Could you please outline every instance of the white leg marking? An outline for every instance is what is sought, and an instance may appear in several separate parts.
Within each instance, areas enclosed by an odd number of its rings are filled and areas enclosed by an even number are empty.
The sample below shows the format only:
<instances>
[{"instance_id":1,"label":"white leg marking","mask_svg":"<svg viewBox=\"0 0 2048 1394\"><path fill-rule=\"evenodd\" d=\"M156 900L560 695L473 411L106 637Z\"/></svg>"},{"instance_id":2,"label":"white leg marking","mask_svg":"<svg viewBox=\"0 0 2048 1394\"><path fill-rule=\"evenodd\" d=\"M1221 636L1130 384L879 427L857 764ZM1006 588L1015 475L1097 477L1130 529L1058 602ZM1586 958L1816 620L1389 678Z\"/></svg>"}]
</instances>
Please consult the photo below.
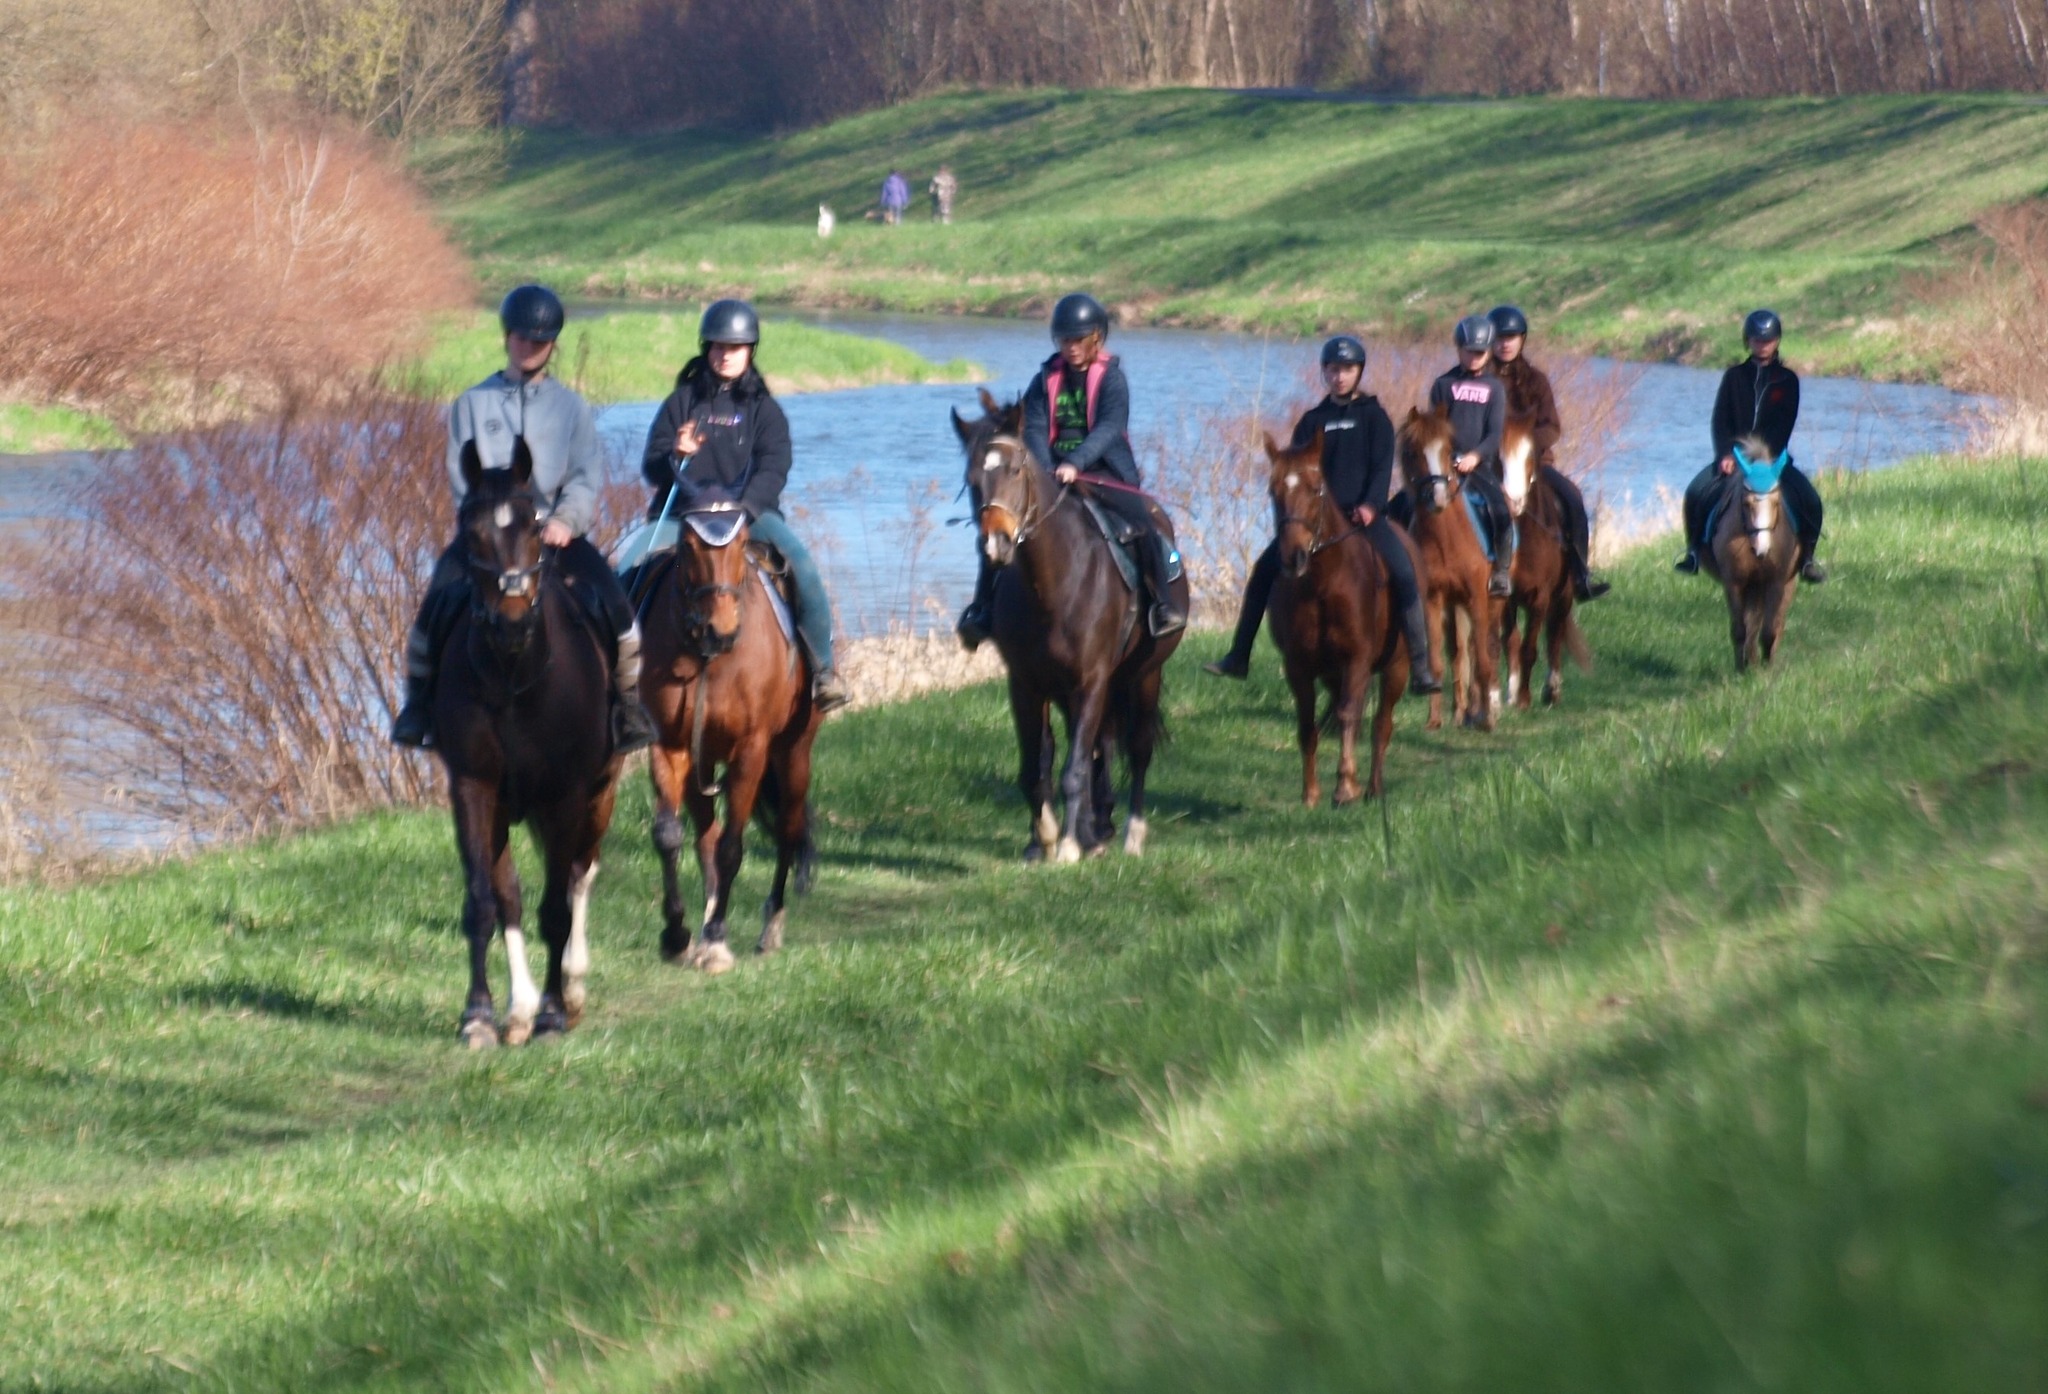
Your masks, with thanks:
<instances>
[{"instance_id":1,"label":"white leg marking","mask_svg":"<svg viewBox=\"0 0 2048 1394\"><path fill-rule=\"evenodd\" d=\"M714 895L707 897L702 924L699 928L707 927L717 918L720 905L720 898Z\"/></svg>"},{"instance_id":2,"label":"white leg marking","mask_svg":"<svg viewBox=\"0 0 2048 1394\"><path fill-rule=\"evenodd\" d=\"M564 1004L573 1025L580 1018L587 999L585 981L589 966L589 950L587 936L587 917L591 888L598 870L598 863L593 861L571 890L571 929L563 960L564 986Z\"/></svg>"},{"instance_id":3,"label":"white leg marking","mask_svg":"<svg viewBox=\"0 0 2048 1394\"><path fill-rule=\"evenodd\" d=\"M1075 837L1061 837L1052 858L1055 864L1069 864L1078 863L1082 858L1081 846Z\"/></svg>"},{"instance_id":4,"label":"white leg marking","mask_svg":"<svg viewBox=\"0 0 2048 1394\"><path fill-rule=\"evenodd\" d=\"M510 968L511 987L504 1032L505 1044L522 1045L530 1038L540 999L540 994L531 974L527 958L523 932L518 926L507 926L503 932Z\"/></svg>"},{"instance_id":5,"label":"white leg marking","mask_svg":"<svg viewBox=\"0 0 2048 1394\"><path fill-rule=\"evenodd\" d=\"M726 942L722 941L701 945L696 965L708 975L719 975L732 969L735 964L735 958Z\"/></svg>"},{"instance_id":6,"label":"white leg marking","mask_svg":"<svg viewBox=\"0 0 2048 1394\"><path fill-rule=\"evenodd\" d=\"M1049 803L1040 805L1034 831L1038 842L1048 855L1052 853L1059 840L1059 824L1054 815L1052 807Z\"/></svg>"},{"instance_id":7,"label":"white leg marking","mask_svg":"<svg viewBox=\"0 0 2048 1394\"><path fill-rule=\"evenodd\" d=\"M763 954L775 952L782 947L786 918L786 910L777 911L764 906L763 931L756 951Z\"/></svg>"},{"instance_id":8,"label":"white leg marking","mask_svg":"<svg viewBox=\"0 0 2048 1394\"><path fill-rule=\"evenodd\" d=\"M1127 824L1124 845L1124 850L1127 855L1136 856L1143 856L1148 829L1146 821L1143 817L1132 817Z\"/></svg>"},{"instance_id":9,"label":"white leg marking","mask_svg":"<svg viewBox=\"0 0 2048 1394\"><path fill-rule=\"evenodd\" d=\"M1507 702L1512 705L1517 699L1520 691L1520 675L1518 666L1511 656L1508 664L1507 687Z\"/></svg>"}]
</instances>

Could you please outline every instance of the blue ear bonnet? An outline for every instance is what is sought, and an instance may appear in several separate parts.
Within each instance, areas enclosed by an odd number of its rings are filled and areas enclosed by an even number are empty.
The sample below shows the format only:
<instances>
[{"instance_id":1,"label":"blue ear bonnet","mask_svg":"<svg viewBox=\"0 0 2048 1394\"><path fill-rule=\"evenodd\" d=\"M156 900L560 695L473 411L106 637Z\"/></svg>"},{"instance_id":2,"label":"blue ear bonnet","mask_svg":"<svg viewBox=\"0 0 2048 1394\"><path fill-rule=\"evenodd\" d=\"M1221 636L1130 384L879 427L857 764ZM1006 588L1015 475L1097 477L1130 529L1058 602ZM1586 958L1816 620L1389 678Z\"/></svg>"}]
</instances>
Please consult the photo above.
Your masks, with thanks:
<instances>
[{"instance_id":1,"label":"blue ear bonnet","mask_svg":"<svg viewBox=\"0 0 2048 1394\"><path fill-rule=\"evenodd\" d=\"M1732 452L1749 492L1760 494L1768 493L1777 488L1784 469L1793 461L1788 450L1784 451L1773 461L1751 461L1740 445L1735 445Z\"/></svg>"}]
</instances>

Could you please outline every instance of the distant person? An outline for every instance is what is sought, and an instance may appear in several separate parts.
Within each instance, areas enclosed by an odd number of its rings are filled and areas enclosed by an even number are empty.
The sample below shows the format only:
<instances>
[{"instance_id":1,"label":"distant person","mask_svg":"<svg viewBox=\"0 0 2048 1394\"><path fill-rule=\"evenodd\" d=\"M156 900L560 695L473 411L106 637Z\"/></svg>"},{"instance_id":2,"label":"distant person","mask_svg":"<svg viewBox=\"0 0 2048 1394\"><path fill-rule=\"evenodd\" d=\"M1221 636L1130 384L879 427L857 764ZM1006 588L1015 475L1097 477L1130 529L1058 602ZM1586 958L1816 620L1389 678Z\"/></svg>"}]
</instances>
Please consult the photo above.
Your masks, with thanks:
<instances>
[{"instance_id":1,"label":"distant person","mask_svg":"<svg viewBox=\"0 0 2048 1394\"><path fill-rule=\"evenodd\" d=\"M932 201L932 219L942 225L951 224L955 200L958 190L958 180L947 165L941 165L931 181L929 188Z\"/></svg>"},{"instance_id":2,"label":"distant person","mask_svg":"<svg viewBox=\"0 0 2048 1394\"><path fill-rule=\"evenodd\" d=\"M583 536L595 520L605 464L589 404L547 373L566 316L560 299L544 286L523 285L506 295L499 309L507 366L460 396L450 410L446 465L458 506L467 488L462 472L462 448L473 440L484 469L510 469L515 440L523 438L532 457L531 489L542 509L541 542L548 548L570 593L614 644L611 725L615 748L623 754L652 744L656 733L639 700L640 635L632 604L601 552ZM465 541L459 536L440 556L408 639L405 697L390 736L395 743L423 748L433 743L432 700L442 648L470 601L471 585Z\"/></svg>"},{"instance_id":3,"label":"distant person","mask_svg":"<svg viewBox=\"0 0 2048 1394\"><path fill-rule=\"evenodd\" d=\"M1155 525L1128 437L1129 388L1120 363L1104 348L1110 324L1106 310L1087 293L1071 293L1055 304L1050 333L1058 351L1044 363L1025 395L1022 434L1030 455L1065 487L1086 480L1097 485L1088 494L1107 512L1143 534L1139 551L1151 604L1145 613L1149 631L1157 638L1184 628L1188 617L1172 599L1170 544ZM955 630L969 652L991 636L994 569L982 555L974 597Z\"/></svg>"},{"instance_id":4,"label":"distant person","mask_svg":"<svg viewBox=\"0 0 2048 1394\"><path fill-rule=\"evenodd\" d=\"M907 180L900 170L892 170L883 182L880 199L880 205L885 223L891 225L900 224L910 202L910 192Z\"/></svg>"},{"instance_id":5,"label":"distant person","mask_svg":"<svg viewBox=\"0 0 2048 1394\"><path fill-rule=\"evenodd\" d=\"M1764 308L1749 314L1742 329L1749 357L1725 371L1710 422L1715 460L1691 480L1684 495L1684 522L1687 549L1674 568L1686 574L1698 573L1698 549L1706 543L1703 533L1714 505L1728 486L1735 467L1733 448L1735 440L1750 433L1761 437L1777 457L1786 454L1798 415L1800 397L1799 378L1778 358L1783 324L1775 312ZM1788 462L1779 484L1797 523L1802 579L1811 584L1824 583L1827 574L1814 557L1823 522L1823 502L1807 475Z\"/></svg>"},{"instance_id":6,"label":"distant person","mask_svg":"<svg viewBox=\"0 0 2048 1394\"><path fill-rule=\"evenodd\" d=\"M1302 416L1294 428L1291 449L1303 449L1321 433L1324 486L1342 514L1364 534L1385 563L1393 598L1407 637L1411 662L1411 689L1425 693L1442 691L1429 666L1429 638L1421 590L1407 543L1387 513L1397 434L1390 417L1376 397L1363 391L1367 353L1360 339L1341 334L1325 342L1319 358L1327 396ZM1205 665L1205 671L1223 677L1246 678L1256 636L1281 564L1277 539L1259 556L1248 579L1231 650L1221 659Z\"/></svg>"},{"instance_id":7,"label":"distant person","mask_svg":"<svg viewBox=\"0 0 2048 1394\"><path fill-rule=\"evenodd\" d=\"M1611 587L1590 570L1590 523L1583 496L1577 484L1555 467L1555 446L1563 431L1550 380L1523 355L1529 326L1522 310L1512 305L1501 305L1488 313L1495 332L1493 355L1495 370L1508 392L1508 417L1528 421L1536 457L1537 478L1553 492L1565 516L1565 551L1577 600L1586 601L1605 595Z\"/></svg>"},{"instance_id":8,"label":"distant person","mask_svg":"<svg viewBox=\"0 0 2048 1394\"><path fill-rule=\"evenodd\" d=\"M1465 476L1465 486L1482 503L1493 555L1489 594L1496 597L1509 596L1513 546L1513 516L1500 480L1500 452L1506 419L1507 391L1500 378L1490 370L1495 327L1489 317L1474 314L1459 321L1453 338L1460 362L1435 380L1430 391L1430 406L1446 408L1453 434L1454 468Z\"/></svg>"},{"instance_id":9,"label":"distant person","mask_svg":"<svg viewBox=\"0 0 2048 1394\"><path fill-rule=\"evenodd\" d=\"M678 373L675 389L662 404L650 428L643 454L643 476L655 491L648 516L659 517L673 488L680 488L685 500L697 489L713 488L736 499L747 513L751 538L772 547L787 563L794 590L793 619L813 667L812 690L816 708L823 713L845 705L849 695L834 666L832 613L821 575L809 550L781 514L780 501L793 461L788 420L758 369L759 319L753 308L743 300L725 299L709 305L700 322L700 352Z\"/></svg>"}]
</instances>

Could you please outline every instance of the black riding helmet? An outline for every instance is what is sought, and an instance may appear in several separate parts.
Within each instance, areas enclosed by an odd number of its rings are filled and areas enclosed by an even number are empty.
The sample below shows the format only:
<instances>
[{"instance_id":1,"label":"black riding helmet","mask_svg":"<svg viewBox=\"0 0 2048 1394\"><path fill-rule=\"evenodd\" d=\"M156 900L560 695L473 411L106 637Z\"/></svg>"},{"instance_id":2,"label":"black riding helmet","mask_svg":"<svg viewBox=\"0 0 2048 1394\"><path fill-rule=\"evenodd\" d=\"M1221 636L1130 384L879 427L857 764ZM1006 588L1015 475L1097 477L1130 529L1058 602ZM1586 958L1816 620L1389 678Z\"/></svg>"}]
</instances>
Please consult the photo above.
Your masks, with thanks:
<instances>
[{"instance_id":1,"label":"black riding helmet","mask_svg":"<svg viewBox=\"0 0 2048 1394\"><path fill-rule=\"evenodd\" d=\"M1335 365L1356 365L1362 369L1367 364L1367 351L1360 340L1350 335L1338 335L1328 340L1321 349L1320 364L1324 367Z\"/></svg>"},{"instance_id":2,"label":"black riding helmet","mask_svg":"<svg viewBox=\"0 0 2048 1394\"><path fill-rule=\"evenodd\" d=\"M1777 341L1782 338L1783 328L1779 314L1769 309L1759 309L1750 313L1744 322L1743 335L1745 341Z\"/></svg>"},{"instance_id":3,"label":"black riding helmet","mask_svg":"<svg viewBox=\"0 0 2048 1394\"><path fill-rule=\"evenodd\" d=\"M1492 349L1495 337L1495 326L1487 316L1474 314L1461 319L1456 326L1454 337L1456 347L1461 350Z\"/></svg>"},{"instance_id":4,"label":"black riding helmet","mask_svg":"<svg viewBox=\"0 0 2048 1394\"><path fill-rule=\"evenodd\" d=\"M721 299L708 306L700 321L699 338L701 344L733 344L758 345L760 334L758 314L749 303L737 299Z\"/></svg>"},{"instance_id":5,"label":"black riding helmet","mask_svg":"<svg viewBox=\"0 0 2048 1394\"><path fill-rule=\"evenodd\" d=\"M498 314L504 333L515 333L534 342L551 342L557 339L565 323L565 311L561 301L549 288L536 284L526 284L515 288L504 297Z\"/></svg>"},{"instance_id":6,"label":"black riding helmet","mask_svg":"<svg viewBox=\"0 0 2048 1394\"><path fill-rule=\"evenodd\" d=\"M1109 317L1103 306L1091 296L1085 293L1075 292L1062 297L1055 306L1051 318L1051 337L1055 343L1071 339L1082 338L1092 333L1099 334L1106 340L1109 333Z\"/></svg>"},{"instance_id":7,"label":"black riding helmet","mask_svg":"<svg viewBox=\"0 0 2048 1394\"><path fill-rule=\"evenodd\" d=\"M1497 339L1528 335L1529 326L1524 312L1518 307L1511 304L1503 304L1490 311L1487 317L1491 322Z\"/></svg>"}]
</instances>

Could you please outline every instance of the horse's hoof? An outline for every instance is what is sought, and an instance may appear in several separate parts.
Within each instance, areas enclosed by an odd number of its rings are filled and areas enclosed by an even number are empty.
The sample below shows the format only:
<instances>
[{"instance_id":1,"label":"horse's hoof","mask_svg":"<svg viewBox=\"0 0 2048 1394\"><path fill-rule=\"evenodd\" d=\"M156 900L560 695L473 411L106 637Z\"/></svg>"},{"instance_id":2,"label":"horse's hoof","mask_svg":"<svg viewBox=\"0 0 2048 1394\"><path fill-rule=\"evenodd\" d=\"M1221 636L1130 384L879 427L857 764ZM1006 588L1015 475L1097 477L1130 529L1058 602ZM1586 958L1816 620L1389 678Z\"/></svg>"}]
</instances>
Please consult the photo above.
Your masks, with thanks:
<instances>
[{"instance_id":1,"label":"horse's hoof","mask_svg":"<svg viewBox=\"0 0 2048 1394\"><path fill-rule=\"evenodd\" d=\"M1123 850L1126 855L1135 857L1143 855L1148 831L1146 820L1142 818L1132 818L1127 826L1123 846Z\"/></svg>"},{"instance_id":2,"label":"horse's hoof","mask_svg":"<svg viewBox=\"0 0 2048 1394\"><path fill-rule=\"evenodd\" d=\"M587 991L582 981L572 981L565 985L564 1002L568 1027L572 1029L579 1026L583 1017L587 999Z\"/></svg>"},{"instance_id":3,"label":"horse's hoof","mask_svg":"<svg viewBox=\"0 0 2048 1394\"><path fill-rule=\"evenodd\" d=\"M783 944L786 912L782 911L764 912L764 923L762 933L755 949L756 955L767 955L779 951Z\"/></svg>"},{"instance_id":4,"label":"horse's hoof","mask_svg":"<svg viewBox=\"0 0 2048 1394\"><path fill-rule=\"evenodd\" d=\"M695 966L707 975L716 976L729 971L735 966L736 958L723 940L700 943L695 954Z\"/></svg>"},{"instance_id":5,"label":"horse's hoof","mask_svg":"<svg viewBox=\"0 0 2048 1394\"><path fill-rule=\"evenodd\" d=\"M1355 785L1348 788L1340 786L1333 799L1333 808L1340 808L1346 807L1359 801L1362 796L1360 791Z\"/></svg>"},{"instance_id":6,"label":"horse's hoof","mask_svg":"<svg viewBox=\"0 0 2048 1394\"><path fill-rule=\"evenodd\" d=\"M1099 841L1084 847L1082 856L1086 860L1096 860L1106 856L1109 851L1107 841Z\"/></svg>"},{"instance_id":7,"label":"horse's hoof","mask_svg":"<svg viewBox=\"0 0 2048 1394\"><path fill-rule=\"evenodd\" d=\"M494 1048L500 1044L499 1034L492 1020L489 1008L485 1008L480 1012L466 1013L459 1029L459 1037L466 1046L473 1051Z\"/></svg>"},{"instance_id":8,"label":"horse's hoof","mask_svg":"<svg viewBox=\"0 0 2048 1394\"><path fill-rule=\"evenodd\" d=\"M1048 848L1034 840L1027 843L1022 855L1023 863L1028 866L1041 864L1047 861L1049 857Z\"/></svg>"},{"instance_id":9,"label":"horse's hoof","mask_svg":"<svg viewBox=\"0 0 2048 1394\"><path fill-rule=\"evenodd\" d=\"M561 1005L548 1001L537 1013L532 1025L532 1038L538 1040L566 1033L570 1025L566 1012Z\"/></svg>"},{"instance_id":10,"label":"horse's hoof","mask_svg":"<svg viewBox=\"0 0 2048 1394\"><path fill-rule=\"evenodd\" d=\"M534 1018L525 1020L509 1017L504 1025L502 1033L503 1044L510 1047L516 1047L526 1044L537 1029L538 1014Z\"/></svg>"},{"instance_id":11,"label":"horse's hoof","mask_svg":"<svg viewBox=\"0 0 2048 1394\"><path fill-rule=\"evenodd\" d=\"M1082 860L1082 850L1078 840L1071 837L1063 837L1058 843L1052 859L1055 864L1062 865L1076 864Z\"/></svg>"},{"instance_id":12,"label":"horse's hoof","mask_svg":"<svg viewBox=\"0 0 2048 1394\"><path fill-rule=\"evenodd\" d=\"M660 951L663 961L668 963L687 962L692 940L690 932L686 929L672 928L665 929L660 938Z\"/></svg>"}]
</instances>

